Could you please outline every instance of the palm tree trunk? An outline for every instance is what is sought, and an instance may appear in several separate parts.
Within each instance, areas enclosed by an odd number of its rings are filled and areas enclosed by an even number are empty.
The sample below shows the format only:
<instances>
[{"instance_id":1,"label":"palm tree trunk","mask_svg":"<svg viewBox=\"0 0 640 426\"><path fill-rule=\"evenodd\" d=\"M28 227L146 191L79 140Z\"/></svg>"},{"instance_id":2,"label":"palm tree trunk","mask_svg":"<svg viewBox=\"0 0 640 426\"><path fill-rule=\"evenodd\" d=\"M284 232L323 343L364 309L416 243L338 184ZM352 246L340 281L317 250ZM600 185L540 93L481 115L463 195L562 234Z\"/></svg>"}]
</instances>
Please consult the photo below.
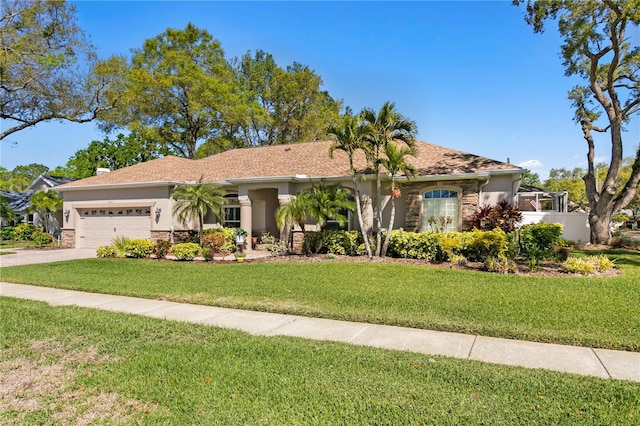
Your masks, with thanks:
<instances>
[{"instance_id":1,"label":"palm tree trunk","mask_svg":"<svg viewBox=\"0 0 640 426\"><path fill-rule=\"evenodd\" d=\"M353 173L352 177L355 193L356 211L359 225L361 233L363 237L364 243L368 258L372 260L372 253L367 231L365 230L362 210L360 196L360 192L357 185L357 179L355 173Z\"/></svg>"},{"instance_id":2,"label":"palm tree trunk","mask_svg":"<svg viewBox=\"0 0 640 426\"><path fill-rule=\"evenodd\" d=\"M381 230L382 222L382 204L381 200L382 196L381 184L379 172L380 171L376 170L376 203L374 215L374 226L376 233L376 245L375 256L379 258L381 251L381 236L382 228Z\"/></svg>"},{"instance_id":3,"label":"palm tree trunk","mask_svg":"<svg viewBox=\"0 0 640 426\"><path fill-rule=\"evenodd\" d=\"M391 199L391 211L390 215L389 224L387 228L387 231L380 255L381 257L385 257L387 253L388 247L390 240L395 218L395 199L392 194Z\"/></svg>"}]
</instances>

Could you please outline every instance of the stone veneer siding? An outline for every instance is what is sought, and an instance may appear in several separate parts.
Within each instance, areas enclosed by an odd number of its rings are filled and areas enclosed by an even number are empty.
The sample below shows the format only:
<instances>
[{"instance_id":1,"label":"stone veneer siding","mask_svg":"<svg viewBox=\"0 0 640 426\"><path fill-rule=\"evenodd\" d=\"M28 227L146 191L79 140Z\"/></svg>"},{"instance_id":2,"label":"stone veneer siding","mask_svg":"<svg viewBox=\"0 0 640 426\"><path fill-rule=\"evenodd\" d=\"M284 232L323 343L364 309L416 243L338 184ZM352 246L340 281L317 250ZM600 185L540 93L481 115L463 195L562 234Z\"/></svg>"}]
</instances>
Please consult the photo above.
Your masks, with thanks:
<instances>
[{"instance_id":1,"label":"stone veneer siding","mask_svg":"<svg viewBox=\"0 0 640 426\"><path fill-rule=\"evenodd\" d=\"M152 230L150 233L150 237L151 241L155 242L158 240L170 240L171 238L171 232L169 231L160 231Z\"/></svg>"},{"instance_id":2,"label":"stone veneer siding","mask_svg":"<svg viewBox=\"0 0 640 426\"><path fill-rule=\"evenodd\" d=\"M478 209L479 197L479 181L460 180L458 181L443 181L435 183L424 182L412 184L404 189L406 196L406 210L405 225L404 230L412 232L423 232L421 216L423 199L424 192L434 189L445 188L456 188L461 190L461 194L459 194L459 230L469 230L473 227L472 218Z\"/></svg>"},{"instance_id":3,"label":"stone veneer siding","mask_svg":"<svg viewBox=\"0 0 640 426\"><path fill-rule=\"evenodd\" d=\"M61 236L61 243L62 247L67 248L75 248L76 240L76 233L75 229L62 229Z\"/></svg>"}]
</instances>

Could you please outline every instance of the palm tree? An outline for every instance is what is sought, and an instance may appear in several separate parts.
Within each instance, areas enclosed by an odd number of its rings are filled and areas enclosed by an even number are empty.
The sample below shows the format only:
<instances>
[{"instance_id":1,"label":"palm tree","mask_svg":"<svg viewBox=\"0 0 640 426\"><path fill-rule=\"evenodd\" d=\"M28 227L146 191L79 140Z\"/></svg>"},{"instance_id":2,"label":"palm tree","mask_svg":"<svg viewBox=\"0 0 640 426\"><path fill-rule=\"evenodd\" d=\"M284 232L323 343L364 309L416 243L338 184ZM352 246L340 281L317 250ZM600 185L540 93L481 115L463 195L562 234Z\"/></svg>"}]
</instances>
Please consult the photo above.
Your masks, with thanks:
<instances>
[{"instance_id":1,"label":"palm tree","mask_svg":"<svg viewBox=\"0 0 640 426\"><path fill-rule=\"evenodd\" d=\"M276 223L280 229L286 228L288 229L297 224L301 229L304 235L305 233L305 223L307 216L308 204L308 200L302 192L298 197L294 198L287 204L280 206L276 211ZM287 242L287 250L292 251L292 242L290 238ZM287 230L287 235L291 235L290 234Z\"/></svg>"},{"instance_id":2,"label":"palm tree","mask_svg":"<svg viewBox=\"0 0 640 426\"><path fill-rule=\"evenodd\" d=\"M338 184L327 187L325 179L321 179L318 185L302 191L288 204L281 206L276 212L276 221L279 226L291 226L293 223L299 225L303 233L306 234L305 223L307 217L314 219L322 235L329 219L335 219L342 227L346 223L348 218L343 212L346 210L354 210L354 203L350 191ZM321 247L316 247L314 252ZM324 240L321 236L320 241Z\"/></svg>"},{"instance_id":3,"label":"palm tree","mask_svg":"<svg viewBox=\"0 0 640 426\"><path fill-rule=\"evenodd\" d=\"M381 256L381 236L382 208L381 204L382 194L380 169L381 165L382 156L385 152L388 144L392 141L402 142L410 148L415 147L415 135L417 131L417 127L413 121L408 120L395 110L395 103L386 102L377 113L371 109L367 108L362 111L362 116L366 124L370 127L366 140L370 147L371 156L370 161L374 168L374 172L376 179L376 201L374 211L374 226L376 233L376 256Z\"/></svg>"},{"instance_id":4,"label":"palm tree","mask_svg":"<svg viewBox=\"0 0 640 426\"><path fill-rule=\"evenodd\" d=\"M318 185L311 188L306 192L305 196L308 200L308 215L315 220L321 231L323 231L329 219L334 219L343 227L346 223L348 218L343 212L349 210L353 210L355 206L352 195L349 190L338 184L327 187L325 179L321 179Z\"/></svg>"},{"instance_id":5,"label":"palm tree","mask_svg":"<svg viewBox=\"0 0 640 426\"><path fill-rule=\"evenodd\" d=\"M408 178L416 175L417 171L415 167L406 162L407 155L415 156L415 148L411 148L406 146L400 146L396 143L392 142L386 146L385 155L387 157L381 160L381 164L387 171L391 178L391 211L385 239L381 250L380 257L386 256L387 251L395 218L395 199L400 197L400 190L396 188L396 177L401 174Z\"/></svg>"},{"instance_id":6,"label":"palm tree","mask_svg":"<svg viewBox=\"0 0 640 426\"><path fill-rule=\"evenodd\" d=\"M217 216L220 216L222 207L225 202L224 196L227 192L220 186L213 183L203 183L202 177L196 184L182 184L175 187L171 192L171 196L175 201L173 208L173 214L177 216L186 225L191 219L198 218L198 234L201 245L204 222L204 218L209 210Z\"/></svg>"},{"instance_id":7,"label":"palm tree","mask_svg":"<svg viewBox=\"0 0 640 426\"><path fill-rule=\"evenodd\" d=\"M357 172L354 166L353 158L356 151L361 150L367 155L368 146L365 142L365 136L369 128L363 124L361 116L346 116L341 126L333 126L328 129L328 133L335 138L335 142L331 145L329 153L330 158L333 158L334 152L338 150L344 151L348 156L350 172L355 193L355 203L358 222L363 238L368 257L372 258L371 246L364 225L361 202L361 197L357 181Z\"/></svg>"},{"instance_id":8,"label":"palm tree","mask_svg":"<svg viewBox=\"0 0 640 426\"><path fill-rule=\"evenodd\" d=\"M0 196L0 218L2 218L6 220L10 223L14 222L15 220L15 212L10 206L10 204L8 200L4 197Z\"/></svg>"},{"instance_id":9,"label":"palm tree","mask_svg":"<svg viewBox=\"0 0 640 426\"><path fill-rule=\"evenodd\" d=\"M54 215L57 210L62 207L62 199L59 193L54 190L49 190L45 191L41 190L36 192L31 196L29 211L38 213L43 218L46 232L52 233L55 221Z\"/></svg>"}]
</instances>

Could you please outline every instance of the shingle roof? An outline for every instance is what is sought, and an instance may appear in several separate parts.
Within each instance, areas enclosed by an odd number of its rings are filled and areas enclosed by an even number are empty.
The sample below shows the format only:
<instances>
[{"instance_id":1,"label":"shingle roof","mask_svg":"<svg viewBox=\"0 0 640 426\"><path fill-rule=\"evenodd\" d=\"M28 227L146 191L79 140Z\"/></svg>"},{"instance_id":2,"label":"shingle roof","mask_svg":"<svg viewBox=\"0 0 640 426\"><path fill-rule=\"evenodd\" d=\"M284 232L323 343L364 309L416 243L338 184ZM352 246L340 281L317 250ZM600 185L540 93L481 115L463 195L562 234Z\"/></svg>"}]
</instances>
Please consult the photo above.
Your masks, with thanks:
<instances>
[{"instance_id":1,"label":"shingle roof","mask_svg":"<svg viewBox=\"0 0 640 426\"><path fill-rule=\"evenodd\" d=\"M335 151L332 160L329 156L329 151L332 141L312 142L231 150L199 160L192 160L170 156L154 160L60 186L59 188L130 183L161 182L166 181L173 182L196 181L201 177L207 182L220 182L231 179L289 177L297 175L306 175L311 178L349 176L349 167L347 155L341 151ZM424 142L418 142L416 157L408 160L423 176L452 174L456 175L473 174L498 170L511 170L519 168L510 164ZM357 153L354 163L357 169L363 169L367 166L363 153Z\"/></svg>"},{"instance_id":2,"label":"shingle roof","mask_svg":"<svg viewBox=\"0 0 640 426\"><path fill-rule=\"evenodd\" d=\"M85 186L108 185L132 183L161 182L172 182L197 181L200 176L198 169L197 162L193 160L172 156L168 156L113 171L61 185L55 188L62 190L70 187Z\"/></svg>"},{"instance_id":3,"label":"shingle roof","mask_svg":"<svg viewBox=\"0 0 640 426\"><path fill-rule=\"evenodd\" d=\"M25 192L0 190L0 196L8 200L9 206L13 211L20 212L26 210L30 203L30 199L33 194L33 190L29 190Z\"/></svg>"}]
</instances>

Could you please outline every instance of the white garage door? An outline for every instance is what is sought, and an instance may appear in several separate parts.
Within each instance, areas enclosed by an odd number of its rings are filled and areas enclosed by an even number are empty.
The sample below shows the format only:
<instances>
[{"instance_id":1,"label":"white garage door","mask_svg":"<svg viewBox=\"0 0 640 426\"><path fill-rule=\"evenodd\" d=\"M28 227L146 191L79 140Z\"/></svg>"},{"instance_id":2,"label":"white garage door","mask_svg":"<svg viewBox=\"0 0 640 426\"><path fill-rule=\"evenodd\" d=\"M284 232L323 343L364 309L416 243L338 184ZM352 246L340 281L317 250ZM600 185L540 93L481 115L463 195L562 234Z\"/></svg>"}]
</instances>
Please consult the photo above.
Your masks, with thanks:
<instances>
[{"instance_id":1,"label":"white garage door","mask_svg":"<svg viewBox=\"0 0 640 426\"><path fill-rule=\"evenodd\" d=\"M132 239L142 238L146 239L150 238L151 218L149 207L142 207L138 208L92 209L79 210L80 220L77 229L77 247L82 248L95 248L104 245L111 245L114 238L122 236Z\"/></svg>"}]
</instances>

